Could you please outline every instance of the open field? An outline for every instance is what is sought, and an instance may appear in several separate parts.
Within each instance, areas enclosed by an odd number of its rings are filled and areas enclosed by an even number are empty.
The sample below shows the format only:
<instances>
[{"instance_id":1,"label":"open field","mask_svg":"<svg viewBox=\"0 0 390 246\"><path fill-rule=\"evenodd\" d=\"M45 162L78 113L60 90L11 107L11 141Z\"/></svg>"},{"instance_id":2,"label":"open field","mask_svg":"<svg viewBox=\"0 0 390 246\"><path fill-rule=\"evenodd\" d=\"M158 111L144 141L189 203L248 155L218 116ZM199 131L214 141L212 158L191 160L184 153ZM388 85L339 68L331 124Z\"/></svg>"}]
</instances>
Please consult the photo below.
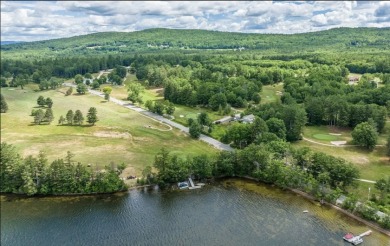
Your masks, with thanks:
<instances>
[{"instance_id":1,"label":"open field","mask_svg":"<svg viewBox=\"0 0 390 246\"><path fill-rule=\"evenodd\" d=\"M41 150L46 152L49 161L65 157L67 150L75 154L74 160L85 164L100 167L113 163L118 164L123 162L133 168L136 175L140 175L142 169L147 165L152 165L156 153L164 146L173 152L184 156L205 153L211 154L218 151L204 143L193 139L178 130L166 131L168 127L139 114L92 95L79 95L63 96L67 88L62 88L56 91L35 92L36 85L29 85L23 90L16 88L8 88L2 89L2 93L6 99L9 106L9 111L1 116L1 141L14 144L23 156L36 155ZM57 122L61 115L65 116L69 109L75 110L80 109L86 118L87 111L92 106L97 108L99 120L95 126L58 126ZM32 109L37 106L36 101L39 95L53 99L54 120L51 125L32 125L33 118L30 114Z\"/></svg>"},{"instance_id":2,"label":"open field","mask_svg":"<svg viewBox=\"0 0 390 246\"><path fill-rule=\"evenodd\" d=\"M376 147L374 151L370 152L359 147L334 147L318 145L304 141L300 141L293 144L293 146L298 147L308 147L313 150L325 153L333 156L342 158L354 164L360 171L360 175L362 179L374 180L378 180L380 178L384 178L385 176L390 174L390 163L389 158L385 157L385 151L384 147Z\"/></svg>"},{"instance_id":3,"label":"open field","mask_svg":"<svg viewBox=\"0 0 390 246\"><path fill-rule=\"evenodd\" d=\"M280 100L281 92L283 92L283 83L278 83L280 84L271 85L267 85L262 87L262 90L260 94L261 98L261 102L259 103L264 104L274 102Z\"/></svg>"}]
</instances>

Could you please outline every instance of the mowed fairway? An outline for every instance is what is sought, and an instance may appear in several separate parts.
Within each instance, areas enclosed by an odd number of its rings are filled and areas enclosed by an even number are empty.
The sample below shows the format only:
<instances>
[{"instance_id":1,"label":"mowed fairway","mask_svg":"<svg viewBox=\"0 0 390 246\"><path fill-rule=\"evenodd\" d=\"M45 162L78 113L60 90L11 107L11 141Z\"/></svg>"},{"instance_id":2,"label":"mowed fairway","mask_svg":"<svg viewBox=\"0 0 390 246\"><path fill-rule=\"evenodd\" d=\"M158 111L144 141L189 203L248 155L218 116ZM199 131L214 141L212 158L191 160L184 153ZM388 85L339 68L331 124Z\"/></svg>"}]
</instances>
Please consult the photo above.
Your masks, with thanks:
<instances>
[{"instance_id":1,"label":"mowed fairway","mask_svg":"<svg viewBox=\"0 0 390 246\"><path fill-rule=\"evenodd\" d=\"M91 95L78 95L64 96L65 88L41 92L35 92L35 85L29 85L23 91L19 88L3 88L2 93L8 103L9 111L1 116L1 141L14 144L22 156L37 155L41 149L46 153L49 161L59 158L64 158L68 150L75 154L74 160L85 164L100 167L113 163L118 164L122 162L135 169L136 174L139 175L144 167L153 164L155 154L164 146L173 153L177 153L183 156L201 154L212 154L218 151L203 142L195 140L176 129L169 131L167 126L145 117L138 113L109 102L105 102L102 98ZM54 121L49 125L32 125L33 119L30 115L33 108L38 106L36 101L39 95L52 98L53 104ZM65 116L69 109L82 111L85 121L83 126L58 126L58 120L61 115ZM89 107L96 107L99 120L95 126L87 126L86 117Z\"/></svg>"}]
</instances>

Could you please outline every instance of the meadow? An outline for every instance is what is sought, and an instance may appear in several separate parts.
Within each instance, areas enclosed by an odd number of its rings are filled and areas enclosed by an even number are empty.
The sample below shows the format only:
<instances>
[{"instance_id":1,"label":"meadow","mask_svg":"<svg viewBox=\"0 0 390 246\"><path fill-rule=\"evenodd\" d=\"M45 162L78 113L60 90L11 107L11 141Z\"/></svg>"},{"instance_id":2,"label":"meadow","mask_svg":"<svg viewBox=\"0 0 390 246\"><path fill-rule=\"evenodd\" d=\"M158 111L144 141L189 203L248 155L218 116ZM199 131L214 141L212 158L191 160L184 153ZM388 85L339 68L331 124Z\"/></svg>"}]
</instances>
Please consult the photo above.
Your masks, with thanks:
<instances>
[{"instance_id":1,"label":"meadow","mask_svg":"<svg viewBox=\"0 0 390 246\"><path fill-rule=\"evenodd\" d=\"M19 153L25 157L29 155L37 155L40 151L44 151L50 161L66 156L67 150L75 154L74 161L83 163L92 167L101 168L107 165L124 163L135 171L132 175L140 175L143 168L148 165L152 165L156 154L163 147L182 156L202 154L213 154L218 151L200 141L191 139L189 136L176 129L168 130L168 127L138 113L106 101L92 95L81 95L73 94L69 96L65 96L66 87L57 90L39 91L35 84L29 84L23 91L19 88L2 88L1 92L5 97L9 107L9 111L1 115L1 141L15 145ZM58 120L61 115L65 117L68 110L81 110L85 118L90 107L96 107L99 120L95 126L89 126L85 119L83 126L58 125ZM38 108L36 100L41 95L46 98L50 97L54 102L53 106L54 120L51 124L34 125L31 111Z\"/></svg>"}]
</instances>

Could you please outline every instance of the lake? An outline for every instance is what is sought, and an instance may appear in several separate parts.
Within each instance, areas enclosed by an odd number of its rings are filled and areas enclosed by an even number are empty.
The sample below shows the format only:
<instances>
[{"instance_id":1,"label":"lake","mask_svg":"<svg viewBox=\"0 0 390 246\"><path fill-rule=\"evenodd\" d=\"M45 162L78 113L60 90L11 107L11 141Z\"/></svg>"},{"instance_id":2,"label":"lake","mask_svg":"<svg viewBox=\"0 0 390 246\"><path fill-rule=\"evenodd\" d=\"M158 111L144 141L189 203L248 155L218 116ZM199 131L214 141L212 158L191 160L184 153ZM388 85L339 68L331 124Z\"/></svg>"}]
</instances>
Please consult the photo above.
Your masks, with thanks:
<instances>
[{"instance_id":1,"label":"lake","mask_svg":"<svg viewBox=\"0 0 390 246\"><path fill-rule=\"evenodd\" d=\"M370 229L373 231L372 235L364 238L364 245L390 245L390 238L358 222L331 208L327 208L293 193L253 182L236 179L227 179L197 190L173 191L161 191L156 188L133 189L128 192L108 195L68 197L23 198L12 196L1 196L1 246L32 245L241 245L352 245L342 241L342 236L349 231L359 234ZM309 213L302 213L306 209Z\"/></svg>"}]
</instances>

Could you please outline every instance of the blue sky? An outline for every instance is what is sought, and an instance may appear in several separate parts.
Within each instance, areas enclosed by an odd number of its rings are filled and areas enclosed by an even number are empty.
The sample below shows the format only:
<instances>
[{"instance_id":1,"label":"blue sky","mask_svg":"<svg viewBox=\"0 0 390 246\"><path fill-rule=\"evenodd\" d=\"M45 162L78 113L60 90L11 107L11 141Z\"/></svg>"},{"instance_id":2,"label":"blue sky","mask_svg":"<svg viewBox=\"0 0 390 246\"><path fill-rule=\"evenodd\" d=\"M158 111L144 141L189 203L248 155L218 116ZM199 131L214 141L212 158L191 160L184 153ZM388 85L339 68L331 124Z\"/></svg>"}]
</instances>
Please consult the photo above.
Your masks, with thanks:
<instances>
[{"instance_id":1,"label":"blue sky","mask_svg":"<svg viewBox=\"0 0 390 246\"><path fill-rule=\"evenodd\" d=\"M105 31L122 31L127 32L152 28L200 29L252 33L298 33L323 30L338 27L390 27L390 2L382 1L254 1L147 1L105 1L57 1L1 1L1 40L31 41L65 37Z\"/></svg>"}]
</instances>

